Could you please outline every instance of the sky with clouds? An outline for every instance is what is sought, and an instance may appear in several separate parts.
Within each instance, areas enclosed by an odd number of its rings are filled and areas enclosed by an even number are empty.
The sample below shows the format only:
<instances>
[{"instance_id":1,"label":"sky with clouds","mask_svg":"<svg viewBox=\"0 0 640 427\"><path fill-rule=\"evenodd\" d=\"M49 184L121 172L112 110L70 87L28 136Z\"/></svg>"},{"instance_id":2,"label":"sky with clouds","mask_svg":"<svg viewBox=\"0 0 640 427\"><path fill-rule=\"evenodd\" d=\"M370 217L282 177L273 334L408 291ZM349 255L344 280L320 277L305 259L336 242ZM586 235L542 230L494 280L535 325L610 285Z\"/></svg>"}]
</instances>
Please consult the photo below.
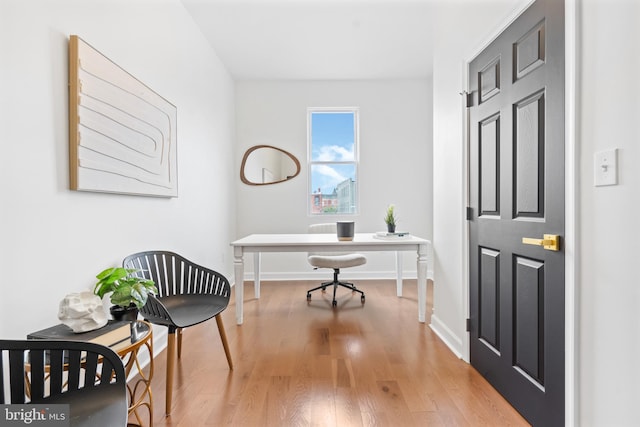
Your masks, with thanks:
<instances>
[{"instance_id":1,"label":"sky with clouds","mask_svg":"<svg viewBox=\"0 0 640 427\"><path fill-rule=\"evenodd\" d=\"M355 120L355 114L351 112L311 112L312 161L327 162L341 162L354 160ZM324 194L333 192L334 188L341 182L349 178L355 179L355 164L316 164L311 167L311 191L315 193L319 187Z\"/></svg>"}]
</instances>

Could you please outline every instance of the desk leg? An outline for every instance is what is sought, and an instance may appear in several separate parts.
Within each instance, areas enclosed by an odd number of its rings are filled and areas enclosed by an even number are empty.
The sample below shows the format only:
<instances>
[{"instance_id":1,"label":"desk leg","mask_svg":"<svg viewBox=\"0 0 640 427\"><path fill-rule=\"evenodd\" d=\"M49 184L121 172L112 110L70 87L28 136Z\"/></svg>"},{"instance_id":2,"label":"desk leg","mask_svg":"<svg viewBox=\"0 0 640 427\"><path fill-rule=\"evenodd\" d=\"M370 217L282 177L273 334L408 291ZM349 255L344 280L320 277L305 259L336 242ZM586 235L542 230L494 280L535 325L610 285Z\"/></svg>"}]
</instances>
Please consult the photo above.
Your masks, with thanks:
<instances>
[{"instance_id":1,"label":"desk leg","mask_svg":"<svg viewBox=\"0 0 640 427\"><path fill-rule=\"evenodd\" d=\"M240 325L243 323L243 311L244 289L244 271L243 248L235 245L234 250L234 267L235 283L236 313L237 324Z\"/></svg>"},{"instance_id":2,"label":"desk leg","mask_svg":"<svg viewBox=\"0 0 640 427\"><path fill-rule=\"evenodd\" d=\"M402 297L403 291L403 271L402 256L402 252L398 251L396 253L396 277L397 291L397 295L398 297Z\"/></svg>"},{"instance_id":3,"label":"desk leg","mask_svg":"<svg viewBox=\"0 0 640 427\"><path fill-rule=\"evenodd\" d=\"M418 297L418 321L425 324L426 316L426 293L427 271L427 245L419 245L417 253L417 275Z\"/></svg>"},{"instance_id":4,"label":"desk leg","mask_svg":"<svg viewBox=\"0 0 640 427\"><path fill-rule=\"evenodd\" d=\"M255 298L258 299L260 298L260 278L261 258L261 254L260 252L256 252L255 254L254 252L254 290Z\"/></svg>"}]
</instances>

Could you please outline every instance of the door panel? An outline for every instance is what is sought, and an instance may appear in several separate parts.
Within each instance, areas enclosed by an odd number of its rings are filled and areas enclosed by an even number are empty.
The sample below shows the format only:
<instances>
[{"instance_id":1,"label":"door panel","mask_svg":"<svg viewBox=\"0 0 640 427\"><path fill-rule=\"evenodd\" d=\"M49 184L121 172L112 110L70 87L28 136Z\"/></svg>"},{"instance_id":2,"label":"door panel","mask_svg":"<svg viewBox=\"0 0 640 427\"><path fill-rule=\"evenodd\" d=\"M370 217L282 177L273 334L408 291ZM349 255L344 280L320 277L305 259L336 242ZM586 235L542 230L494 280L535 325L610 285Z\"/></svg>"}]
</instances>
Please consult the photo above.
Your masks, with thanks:
<instances>
[{"instance_id":1,"label":"door panel","mask_svg":"<svg viewBox=\"0 0 640 427\"><path fill-rule=\"evenodd\" d=\"M485 120L481 123L480 140L479 142L480 146L480 211L485 215L494 215L499 213L499 154L499 130L500 122L499 114Z\"/></svg>"},{"instance_id":2,"label":"door panel","mask_svg":"<svg viewBox=\"0 0 640 427\"><path fill-rule=\"evenodd\" d=\"M516 186L514 194L515 217L544 217L544 92L540 92L514 105L514 133L515 179Z\"/></svg>"},{"instance_id":3,"label":"door panel","mask_svg":"<svg viewBox=\"0 0 640 427\"><path fill-rule=\"evenodd\" d=\"M479 314L479 336L487 344L493 348L496 353L500 352L499 337L499 294L499 274L500 256L499 252L486 248L480 248L481 263L480 264L480 302L479 306L481 310Z\"/></svg>"},{"instance_id":4,"label":"door panel","mask_svg":"<svg viewBox=\"0 0 640 427\"><path fill-rule=\"evenodd\" d=\"M543 65L545 61L545 20L537 25L514 44L514 81L518 80L539 66Z\"/></svg>"},{"instance_id":5,"label":"door panel","mask_svg":"<svg viewBox=\"0 0 640 427\"><path fill-rule=\"evenodd\" d=\"M540 386L544 386L544 263L536 260L515 256L515 269L514 286L515 290L514 301L515 305L514 314L515 334L514 353L514 364L536 381Z\"/></svg>"},{"instance_id":6,"label":"door panel","mask_svg":"<svg viewBox=\"0 0 640 427\"><path fill-rule=\"evenodd\" d=\"M472 101L469 110L470 202L473 212L469 223L470 317L470 363L534 425L554 426L564 424L564 251L547 251L541 246L523 245L523 237L542 239L544 234L564 235L564 3L557 0L537 0L469 64L469 85Z\"/></svg>"}]
</instances>

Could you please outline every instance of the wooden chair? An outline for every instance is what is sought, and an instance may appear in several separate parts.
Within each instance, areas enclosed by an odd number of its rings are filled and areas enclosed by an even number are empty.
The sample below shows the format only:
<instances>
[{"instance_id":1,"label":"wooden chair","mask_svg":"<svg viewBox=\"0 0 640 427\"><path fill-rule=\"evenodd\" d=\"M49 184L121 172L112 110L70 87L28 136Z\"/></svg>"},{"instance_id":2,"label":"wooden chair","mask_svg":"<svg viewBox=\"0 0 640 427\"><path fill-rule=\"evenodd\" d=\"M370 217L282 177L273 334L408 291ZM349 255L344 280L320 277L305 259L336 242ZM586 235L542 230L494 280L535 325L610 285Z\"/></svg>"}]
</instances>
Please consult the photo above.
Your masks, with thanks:
<instances>
[{"instance_id":1,"label":"wooden chair","mask_svg":"<svg viewBox=\"0 0 640 427\"><path fill-rule=\"evenodd\" d=\"M182 345L182 329L201 323L215 317L229 367L234 369L223 324L220 314L227 308L230 297L230 285L228 279L218 272L198 265L175 253L167 251L146 251L127 256L123 261L123 267L138 269L137 275L152 280L156 283L159 292L157 296L150 295L145 305L140 311L141 315L151 323L168 327L166 386L166 415L171 413L173 381L176 351L176 333L177 335L177 356L181 359Z\"/></svg>"},{"instance_id":2,"label":"wooden chair","mask_svg":"<svg viewBox=\"0 0 640 427\"><path fill-rule=\"evenodd\" d=\"M88 342L52 340L0 340L0 404L69 404L69 425L74 427L115 426L127 426L128 408L125 369L120 357L108 347ZM6 376L5 363L8 363L8 379Z\"/></svg>"}]
</instances>

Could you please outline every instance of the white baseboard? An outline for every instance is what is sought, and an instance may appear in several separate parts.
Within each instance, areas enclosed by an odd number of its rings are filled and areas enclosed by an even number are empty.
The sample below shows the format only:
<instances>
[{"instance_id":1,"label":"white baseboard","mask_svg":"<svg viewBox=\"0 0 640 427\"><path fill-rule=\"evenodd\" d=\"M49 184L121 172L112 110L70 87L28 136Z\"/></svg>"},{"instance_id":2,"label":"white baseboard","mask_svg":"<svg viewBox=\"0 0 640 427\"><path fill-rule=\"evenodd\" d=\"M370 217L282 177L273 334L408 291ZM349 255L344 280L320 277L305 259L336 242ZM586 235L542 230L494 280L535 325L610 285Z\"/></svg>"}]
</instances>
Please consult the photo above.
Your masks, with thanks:
<instances>
[{"instance_id":1,"label":"white baseboard","mask_svg":"<svg viewBox=\"0 0 640 427\"><path fill-rule=\"evenodd\" d=\"M450 349L456 356L462 359L462 339L456 335L434 314L433 314L431 318L431 322L429 326L436 334Z\"/></svg>"}]
</instances>

